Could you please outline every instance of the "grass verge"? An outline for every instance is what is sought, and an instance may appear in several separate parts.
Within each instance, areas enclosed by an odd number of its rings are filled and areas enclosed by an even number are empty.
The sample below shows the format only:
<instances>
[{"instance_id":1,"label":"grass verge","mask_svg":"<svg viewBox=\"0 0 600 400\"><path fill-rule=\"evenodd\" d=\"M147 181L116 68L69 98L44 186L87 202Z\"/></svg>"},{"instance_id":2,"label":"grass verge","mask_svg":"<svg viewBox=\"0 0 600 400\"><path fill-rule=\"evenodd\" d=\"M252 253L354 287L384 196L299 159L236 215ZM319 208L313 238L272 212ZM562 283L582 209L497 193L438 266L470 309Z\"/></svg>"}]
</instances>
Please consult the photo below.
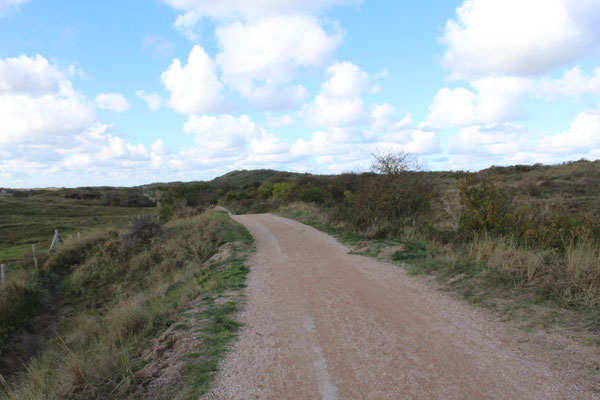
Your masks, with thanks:
<instances>
[{"instance_id":1,"label":"grass verge","mask_svg":"<svg viewBox=\"0 0 600 400\"><path fill-rule=\"evenodd\" d=\"M185 379L189 384L172 390L165 398L172 398L174 391L190 392L183 397L195 396L204 392L212 380L216 366L239 325L228 317L237 308L237 299L221 301L222 297L243 288L247 270L244 254L251 248L252 238L246 230L222 212L206 212L200 216L172 221L164 225L153 223L140 223L124 234L108 235L106 240L94 244L76 265L55 264L52 268L63 268L67 275L61 287L67 307L55 334L42 353L28 363L26 370L14 383L2 390L1 397L7 399L119 399L144 397L142 370L158 355L144 357L145 351L152 346L158 336L167 331L186 332L184 323L176 323L193 299L199 299L194 316L199 330L190 330L200 358L187 357ZM76 258L72 247L63 246L54 258L71 260ZM224 249L229 249L217 262L212 259Z\"/></svg>"}]
</instances>

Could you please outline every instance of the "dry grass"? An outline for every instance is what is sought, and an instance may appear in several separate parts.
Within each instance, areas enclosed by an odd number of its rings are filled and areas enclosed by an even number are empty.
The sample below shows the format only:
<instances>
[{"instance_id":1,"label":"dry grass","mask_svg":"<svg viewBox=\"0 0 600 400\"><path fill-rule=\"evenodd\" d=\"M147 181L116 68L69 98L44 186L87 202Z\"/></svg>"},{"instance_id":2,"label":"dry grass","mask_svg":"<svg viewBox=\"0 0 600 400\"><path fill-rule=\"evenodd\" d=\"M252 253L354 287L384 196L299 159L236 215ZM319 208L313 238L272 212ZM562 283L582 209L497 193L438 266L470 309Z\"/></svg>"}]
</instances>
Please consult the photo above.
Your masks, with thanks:
<instances>
[{"instance_id":1,"label":"dry grass","mask_svg":"<svg viewBox=\"0 0 600 400\"><path fill-rule=\"evenodd\" d=\"M228 287L221 273L207 267L204 263L220 245L232 239L232 221L212 213L170 222L146 242L132 242L133 232L118 237L111 234L96 236L95 245L89 248L79 265L71 264L76 258L71 253L78 249L90 247L77 243L65 243L60 254L53 255L46 265L56 268L63 262L72 266L63 286L70 309L59 326L56 336L41 355L28 365L27 370L13 386L6 390L2 398L11 399L98 399L123 398L125 387L135 387L135 372L143 366L139 355L150 339L170 324L175 313L191 299L203 294L208 294ZM239 272L234 279L243 279L244 273ZM205 282L213 282L213 288L206 288Z\"/></svg>"}]
</instances>

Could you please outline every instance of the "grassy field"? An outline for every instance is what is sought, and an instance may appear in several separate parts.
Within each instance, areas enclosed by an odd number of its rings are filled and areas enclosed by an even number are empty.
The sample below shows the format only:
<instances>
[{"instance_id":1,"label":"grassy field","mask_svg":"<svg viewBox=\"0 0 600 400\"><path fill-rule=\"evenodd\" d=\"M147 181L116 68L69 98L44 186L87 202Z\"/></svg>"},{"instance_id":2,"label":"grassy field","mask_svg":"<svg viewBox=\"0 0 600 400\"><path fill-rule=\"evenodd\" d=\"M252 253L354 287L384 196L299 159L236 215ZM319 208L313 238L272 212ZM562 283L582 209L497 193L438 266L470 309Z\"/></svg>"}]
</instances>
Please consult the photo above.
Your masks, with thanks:
<instances>
[{"instance_id":1,"label":"grassy field","mask_svg":"<svg viewBox=\"0 0 600 400\"><path fill-rule=\"evenodd\" d=\"M8 399L78 399L173 398L177 392L181 398L196 398L207 390L214 377L219 362L240 325L229 317L236 309L248 270L245 264L245 255L251 250L252 238L242 226L233 222L225 212L206 212L197 216L169 221L165 224L141 221L120 234L113 230L95 233L80 240L70 238L45 263L41 270L47 274L62 272L66 274L61 286L67 307L66 312L43 352L28 364L24 373L8 387L0 388L0 397ZM174 381L160 379L161 387L152 387L156 375L168 370L178 379ZM179 345L191 342L193 346L180 349L176 356L169 356ZM218 252L223 254L219 259L209 260Z\"/></svg>"},{"instance_id":2,"label":"grassy field","mask_svg":"<svg viewBox=\"0 0 600 400\"><path fill-rule=\"evenodd\" d=\"M54 234L54 229L58 229L63 238L94 229L119 228L124 227L137 218L138 214L156 213L156 209L147 207L131 207L103 206L90 201L69 198L65 198L52 192L45 192L40 194L23 197L0 196L0 262L7 264L13 263L27 254L31 252L31 245L36 244L38 251L42 252L48 249Z\"/></svg>"}]
</instances>

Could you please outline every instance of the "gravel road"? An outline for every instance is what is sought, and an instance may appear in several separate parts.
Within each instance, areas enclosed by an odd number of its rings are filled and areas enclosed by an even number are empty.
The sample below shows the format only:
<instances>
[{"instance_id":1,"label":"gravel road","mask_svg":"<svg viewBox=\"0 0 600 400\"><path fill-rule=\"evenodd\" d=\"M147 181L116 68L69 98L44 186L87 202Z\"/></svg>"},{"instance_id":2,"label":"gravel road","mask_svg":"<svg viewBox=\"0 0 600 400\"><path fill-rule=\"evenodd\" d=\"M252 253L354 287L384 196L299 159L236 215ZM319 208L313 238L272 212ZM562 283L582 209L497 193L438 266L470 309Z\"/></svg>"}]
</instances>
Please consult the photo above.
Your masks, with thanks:
<instances>
[{"instance_id":1,"label":"gravel road","mask_svg":"<svg viewBox=\"0 0 600 400\"><path fill-rule=\"evenodd\" d=\"M256 240L257 252L250 261L251 271L248 278L247 303L239 318L246 324L233 348L221 365L221 372L206 399L545 399L600 399L600 395L569 373L557 369L556 364L545 362L543 354L529 354L512 345L500 323L469 305L431 288L419 280L406 275L401 268L360 256L348 254L348 249L329 236L303 224L269 214L234 216L238 222L246 226Z\"/></svg>"}]
</instances>

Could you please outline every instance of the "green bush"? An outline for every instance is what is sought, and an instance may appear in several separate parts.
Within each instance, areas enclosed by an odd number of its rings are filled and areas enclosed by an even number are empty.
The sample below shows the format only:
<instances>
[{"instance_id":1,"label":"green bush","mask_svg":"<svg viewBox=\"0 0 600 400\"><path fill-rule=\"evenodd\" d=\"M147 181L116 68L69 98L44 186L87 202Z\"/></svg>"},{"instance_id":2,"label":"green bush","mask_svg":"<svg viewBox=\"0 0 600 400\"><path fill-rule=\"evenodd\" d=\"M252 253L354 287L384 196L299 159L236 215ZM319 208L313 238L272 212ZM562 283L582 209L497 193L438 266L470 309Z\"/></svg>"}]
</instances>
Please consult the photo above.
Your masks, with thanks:
<instances>
[{"instance_id":1,"label":"green bush","mask_svg":"<svg viewBox=\"0 0 600 400\"><path fill-rule=\"evenodd\" d=\"M277 183L273 185L273 198L278 199L284 200L288 200L294 186L292 183L286 182L280 182L282 183Z\"/></svg>"},{"instance_id":2,"label":"green bush","mask_svg":"<svg viewBox=\"0 0 600 400\"><path fill-rule=\"evenodd\" d=\"M272 197L273 193L274 184L270 182L264 182L257 190L258 196L263 199L267 199L271 197Z\"/></svg>"},{"instance_id":3,"label":"green bush","mask_svg":"<svg viewBox=\"0 0 600 400\"><path fill-rule=\"evenodd\" d=\"M459 187L460 198L463 209L460 220L459 226L462 231L473 232L488 232L502 235L506 234L514 233L515 221L513 210L513 194L508 190L498 186L489 178L478 178L471 173Z\"/></svg>"},{"instance_id":4,"label":"green bush","mask_svg":"<svg viewBox=\"0 0 600 400\"><path fill-rule=\"evenodd\" d=\"M306 202L323 203L327 200L328 196L328 192L322 188L309 183L310 184L305 184L296 186L292 192L292 196L294 200L302 201Z\"/></svg>"},{"instance_id":5,"label":"green bush","mask_svg":"<svg viewBox=\"0 0 600 400\"><path fill-rule=\"evenodd\" d=\"M225 195L225 200L229 202L230 201L240 200L242 197L241 193L240 193L236 191L229 190Z\"/></svg>"}]
</instances>

